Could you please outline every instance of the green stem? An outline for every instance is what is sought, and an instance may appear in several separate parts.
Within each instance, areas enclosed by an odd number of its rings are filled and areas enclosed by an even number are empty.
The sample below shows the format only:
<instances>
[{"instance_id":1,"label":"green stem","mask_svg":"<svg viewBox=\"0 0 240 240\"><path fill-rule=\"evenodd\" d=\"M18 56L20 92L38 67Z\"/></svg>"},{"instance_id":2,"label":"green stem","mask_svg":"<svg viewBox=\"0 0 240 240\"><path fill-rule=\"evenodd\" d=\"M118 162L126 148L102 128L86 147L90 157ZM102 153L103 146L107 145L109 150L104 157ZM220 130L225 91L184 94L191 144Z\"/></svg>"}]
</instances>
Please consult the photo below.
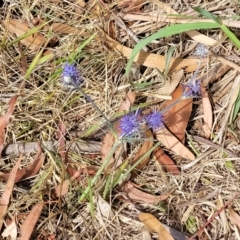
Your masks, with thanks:
<instances>
[{"instance_id":1,"label":"green stem","mask_svg":"<svg viewBox=\"0 0 240 240\"><path fill-rule=\"evenodd\" d=\"M150 149L137 161L122 175L119 179L117 183L112 187L115 187L116 186L118 182L122 182L131 172L138 164L151 154L153 150L155 150L159 145L160 147L160 142L158 142L157 144Z\"/></svg>"},{"instance_id":2,"label":"green stem","mask_svg":"<svg viewBox=\"0 0 240 240\"><path fill-rule=\"evenodd\" d=\"M116 142L112 148L109 154L102 164L101 166L94 177L90 182L87 187L82 194L79 199L79 202L82 202L89 193L91 189L96 182L98 178L102 173L112 158L112 157L115 152L115 151L117 148L121 143L122 142Z\"/></svg>"}]
</instances>

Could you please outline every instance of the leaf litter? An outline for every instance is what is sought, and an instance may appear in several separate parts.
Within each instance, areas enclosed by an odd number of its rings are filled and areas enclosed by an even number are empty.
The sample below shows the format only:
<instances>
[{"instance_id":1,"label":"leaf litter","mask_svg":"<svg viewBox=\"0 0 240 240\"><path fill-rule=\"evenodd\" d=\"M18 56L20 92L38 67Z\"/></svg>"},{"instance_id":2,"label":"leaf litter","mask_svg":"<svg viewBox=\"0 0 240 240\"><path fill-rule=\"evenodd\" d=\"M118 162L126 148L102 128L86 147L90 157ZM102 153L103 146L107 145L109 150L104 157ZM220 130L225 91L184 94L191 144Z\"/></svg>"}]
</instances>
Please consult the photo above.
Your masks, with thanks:
<instances>
[{"instance_id":1,"label":"leaf litter","mask_svg":"<svg viewBox=\"0 0 240 240\"><path fill-rule=\"evenodd\" d=\"M59 139L58 150L57 150L60 156L68 174L68 176L62 176L68 178L64 180L62 178L61 184L57 185L54 190L54 195L57 197L63 196L67 194L68 194L70 185L72 184L74 180L76 180L81 181L82 173L85 172L92 175L95 175L97 168L87 166L78 170L70 165L69 162L69 155L68 157L69 152L66 149L66 143L65 139L66 129L63 122L60 122L57 134L57 138ZM64 174L64 170L63 168L63 172Z\"/></svg>"},{"instance_id":2,"label":"leaf litter","mask_svg":"<svg viewBox=\"0 0 240 240\"><path fill-rule=\"evenodd\" d=\"M0 156L1 158L1 154L3 149L5 134L5 129L7 126L10 118L14 110L14 109L18 96L14 96L10 99L9 104L9 106L6 114L5 115L0 117Z\"/></svg>"},{"instance_id":3,"label":"leaf litter","mask_svg":"<svg viewBox=\"0 0 240 240\"><path fill-rule=\"evenodd\" d=\"M238 214L231 208L229 208L228 211L228 217L230 220L232 224L235 224L240 230L240 218L239 214Z\"/></svg>"},{"instance_id":4,"label":"leaf litter","mask_svg":"<svg viewBox=\"0 0 240 240\"><path fill-rule=\"evenodd\" d=\"M17 238L17 225L15 219L12 220L12 221L6 228L2 233L2 237L9 237L10 235L11 240L16 240Z\"/></svg>"},{"instance_id":5,"label":"leaf litter","mask_svg":"<svg viewBox=\"0 0 240 240\"><path fill-rule=\"evenodd\" d=\"M18 182L25 179L36 175L42 166L44 161L45 157L42 151L40 145L38 148L38 151L32 163L30 164L26 167L18 170L16 174L15 180L13 181ZM0 179L8 179L10 174L8 173L4 173L0 172Z\"/></svg>"},{"instance_id":6,"label":"leaf litter","mask_svg":"<svg viewBox=\"0 0 240 240\"><path fill-rule=\"evenodd\" d=\"M170 223L176 228L188 234L187 222L179 223L175 219L181 219L186 209L176 207L179 200L185 208L188 202L199 200L187 216L203 226L204 220L209 218L214 210L217 201L216 194L208 198L212 188L216 188L223 199L227 201L239 188L237 179L238 173L238 134L235 122L231 123L229 118L238 94L237 87L230 103L227 98L228 87L221 98L216 98L217 91L213 90L214 85L224 78L227 71L237 70L238 58L238 51L227 39L223 39L220 46L215 46L212 50L221 53L221 57L202 59L201 72L205 82L209 79L210 85L206 86L208 98L203 98L202 106L199 99L184 99L165 112L165 128L155 131L144 127L142 133L134 139L124 142L124 146L117 150L112 160L112 165L98 176L98 180L91 190L92 195L101 196L108 178L111 183L116 173L124 172L141 158L144 160L131 173L131 181L125 181L125 192L123 187L116 185L101 203L110 212L108 221L94 221L87 206L92 205L91 199L89 203L79 203L77 199L101 165L102 161L109 153L116 140L106 127L99 129L100 134L90 133L86 139L82 140L82 148L72 147L77 139L70 134L77 128L82 131L103 120L90 105L88 101L75 92L67 93L59 89L58 78L56 72L65 61L69 61L68 56L87 38L97 32L96 37L82 49L77 65L85 79L84 89L112 122L117 125L119 118L119 106L126 95L124 86L130 87L135 95L135 100L122 111L150 110L144 104L161 110L170 105L172 101L167 101L160 107L161 92L158 87L166 85L167 95L173 92L172 99L176 99L174 91L179 91L181 84L191 77L187 74L196 70L199 64L199 59L190 55L192 51L188 47L191 40L211 45L216 43L216 39L221 39L221 32L217 30L205 32L190 31L186 34L155 40L147 46L148 52L141 52L135 60L140 66L140 79L135 79L136 83L144 85L141 89L131 85L123 75L126 62L130 57L136 39L141 39L174 21L187 21L171 16L158 19L156 13L161 9L169 14L184 14L188 12L184 4L180 7L177 3L148 2L138 1L125 1L124 7L119 3L115 7L107 3L88 1L83 4L63 3L69 7L67 13L58 2L37 2L44 14L49 6L49 25L32 27L27 13L20 7L18 16L4 8L4 26L1 30L8 41L2 53L4 57L2 64L1 97L9 99L14 94L19 94L19 89L23 89L13 121L8 124L11 113L1 127L1 152L6 142L13 143L12 148L23 145L22 150L24 154L22 171L30 171L18 179L17 187L22 190L12 192L13 201L9 202L9 207L23 213L22 206L27 205L37 215L31 225L27 238L32 234L35 239L45 239L56 234L51 232L49 226L66 235L68 239L90 239L94 234L100 238L127 239L123 236L135 239L141 239L142 230L138 228L136 223L129 224L118 221L119 212L132 219L132 209L116 197L119 192L133 202L136 207L157 217L161 222ZM25 83L19 88L19 79L15 83L16 75L21 76L26 69L26 60L30 62L35 58L31 54L43 46L48 38L52 34L60 41L48 50L52 57L41 59ZM166 58L164 54L170 45L175 45L175 51L170 62L170 74L174 74L174 70L179 70L179 78L171 83L171 76L166 79L155 75L159 85L149 85L154 68L164 71ZM28 143L39 140L43 144L51 139L51 154L45 154L45 148L34 157L42 156L35 166L25 162L29 155L25 150ZM15 159L2 152L1 173L11 172ZM54 207L49 206L48 211L41 205L36 205L36 201L41 202L43 197L50 199L57 197L60 203ZM84 147L88 142L94 143L93 139L104 146L102 159L99 149L91 158L91 148ZM206 9L221 16L227 13L226 9L218 9L215 0ZM227 231L210 231L207 227L198 232L208 231L212 239L222 238ZM156 160L165 166L167 173L164 181L156 166ZM215 75L215 68L220 61L230 66L220 73ZM50 212L62 216L67 213L69 224L54 217L48 218ZM116 16L122 20L127 28L123 28L115 23L116 19L110 19L113 8ZM41 184L41 190L34 195L29 190L29 185ZM163 148L159 147L144 158L146 152L150 151L160 138ZM23 60L20 66L18 57L19 51L15 43L20 42L24 46L20 52ZM179 169L194 160L200 154L199 160L180 173ZM99 27L89 26L86 17L97 20ZM211 228L217 229L218 224L212 217ZM13 219L10 211L5 216L6 220ZM218 144L207 138L217 136ZM237 232L230 229L228 235L236 236ZM109 221L122 230L116 232ZM237 205L237 199L232 199L233 210ZM59 145L55 144L56 132L59 136ZM61 13L61 23L55 17ZM230 61L226 49L231 49ZM191 134L192 138L185 139L186 133ZM120 161L115 164L118 155L122 155ZM133 34L129 36L125 29L129 29ZM33 228L39 219L39 228ZM23 225L16 223L22 232ZM223 125L221 120L224 115L226 120ZM26 191L25 197L22 197L21 191ZM222 204L219 209L225 209L226 205ZM56 161L60 155L60 166ZM218 135L222 123L221 136ZM5 127L9 129L5 137ZM33 51L29 56L27 49ZM62 124L57 131L58 122ZM18 151L13 151L15 155L19 155ZM223 179L228 179L227 183L223 183ZM228 109L227 114L221 109ZM111 24L101 24L107 21ZM43 217L48 217L47 223ZM89 228L83 228L85 223ZM9 178L9 173L4 180Z\"/></svg>"},{"instance_id":7,"label":"leaf litter","mask_svg":"<svg viewBox=\"0 0 240 240\"><path fill-rule=\"evenodd\" d=\"M174 240L174 239L171 235L165 228L158 219L151 214L149 213L139 213L138 217L140 221L144 223L144 224L149 230L149 231L158 233L159 237L158 239L161 240Z\"/></svg>"},{"instance_id":8,"label":"leaf litter","mask_svg":"<svg viewBox=\"0 0 240 240\"><path fill-rule=\"evenodd\" d=\"M20 165L22 158L22 156L20 156L14 167L9 175L8 180L6 184L5 188L0 201L0 230L2 227L4 218L6 214L10 200L10 197L12 193L14 185L17 172L18 169Z\"/></svg>"},{"instance_id":9,"label":"leaf litter","mask_svg":"<svg viewBox=\"0 0 240 240\"><path fill-rule=\"evenodd\" d=\"M31 236L33 232L35 225L37 222L39 218L43 208L45 204L44 202L36 204L34 207L33 207L28 215L22 225L20 234L21 236L20 240L26 240L30 239Z\"/></svg>"},{"instance_id":10,"label":"leaf litter","mask_svg":"<svg viewBox=\"0 0 240 240\"><path fill-rule=\"evenodd\" d=\"M126 193L129 198L130 199L134 202L142 202L152 204L157 204L157 203L166 199L170 196L170 193L165 194L160 196L155 196L151 194L146 193L138 189L132 182L128 181L129 182L126 182L122 188Z\"/></svg>"}]
</instances>

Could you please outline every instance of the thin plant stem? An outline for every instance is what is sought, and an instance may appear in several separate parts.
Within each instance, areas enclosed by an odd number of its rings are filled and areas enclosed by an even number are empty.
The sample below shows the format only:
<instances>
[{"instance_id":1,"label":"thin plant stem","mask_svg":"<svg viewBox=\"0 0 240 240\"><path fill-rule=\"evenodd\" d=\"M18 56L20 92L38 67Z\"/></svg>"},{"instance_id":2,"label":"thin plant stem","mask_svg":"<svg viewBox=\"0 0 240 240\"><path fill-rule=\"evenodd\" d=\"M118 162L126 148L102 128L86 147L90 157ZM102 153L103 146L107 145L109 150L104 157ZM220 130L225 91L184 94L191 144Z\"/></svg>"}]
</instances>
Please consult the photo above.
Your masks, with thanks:
<instances>
[{"instance_id":1,"label":"thin plant stem","mask_svg":"<svg viewBox=\"0 0 240 240\"><path fill-rule=\"evenodd\" d=\"M101 116L103 116L103 117L111 129L111 130L115 131L114 130L111 123L107 117L105 115L95 103L91 98L91 97L84 92L81 88L78 88L78 91L89 101Z\"/></svg>"},{"instance_id":2,"label":"thin plant stem","mask_svg":"<svg viewBox=\"0 0 240 240\"><path fill-rule=\"evenodd\" d=\"M165 108L161 110L161 113L164 113L174 106L183 99L182 98L182 97L178 99L169 105Z\"/></svg>"},{"instance_id":3,"label":"thin plant stem","mask_svg":"<svg viewBox=\"0 0 240 240\"><path fill-rule=\"evenodd\" d=\"M196 80L196 77L199 71L201 64L202 60L200 58L200 62L199 60L197 68L195 71L193 75L190 79L191 82L192 80L195 84Z\"/></svg>"}]
</instances>

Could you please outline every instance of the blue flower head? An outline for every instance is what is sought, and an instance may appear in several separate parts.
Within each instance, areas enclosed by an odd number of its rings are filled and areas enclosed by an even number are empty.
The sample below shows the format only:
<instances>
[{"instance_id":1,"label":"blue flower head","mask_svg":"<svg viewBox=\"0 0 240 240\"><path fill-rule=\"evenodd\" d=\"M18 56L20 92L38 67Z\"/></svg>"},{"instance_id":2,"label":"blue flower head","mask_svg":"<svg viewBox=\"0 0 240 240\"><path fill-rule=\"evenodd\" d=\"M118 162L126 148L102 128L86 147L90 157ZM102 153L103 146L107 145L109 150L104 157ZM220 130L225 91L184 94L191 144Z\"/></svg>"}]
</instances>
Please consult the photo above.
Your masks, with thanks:
<instances>
[{"instance_id":1,"label":"blue flower head","mask_svg":"<svg viewBox=\"0 0 240 240\"><path fill-rule=\"evenodd\" d=\"M83 79L82 78L80 75L79 71L77 69L74 64L72 64L66 63L63 68L62 77L62 83L66 86L72 88L77 88L83 83Z\"/></svg>"},{"instance_id":2,"label":"blue flower head","mask_svg":"<svg viewBox=\"0 0 240 240\"><path fill-rule=\"evenodd\" d=\"M163 117L163 113L155 111L154 112L150 114L146 117L146 121L149 127L153 129L154 131L163 127L164 127Z\"/></svg>"},{"instance_id":3,"label":"blue flower head","mask_svg":"<svg viewBox=\"0 0 240 240\"><path fill-rule=\"evenodd\" d=\"M190 97L196 97L200 96L201 88L201 80L196 81L197 75L201 65L201 61L200 61L196 70L190 79L185 85L184 83L184 90L183 97L187 98Z\"/></svg>"},{"instance_id":4,"label":"blue flower head","mask_svg":"<svg viewBox=\"0 0 240 240\"><path fill-rule=\"evenodd\" d=\"M183 95L185 97L196 97L200 96L201 90L201 81L194 81L190 80L189 82L185 84L185 91Z\"/></svg>"},{"instance_id":5,"label":"blue flower head","mask_svg":"<svg viewBox=\"0 0 240 240\"><path fill-rule=\"evenodd\" d=\"M127 137L138 131L140 127L138 120L138 114L128 113L130 114L128 114L124 116L120 119L120 126L121 136L127 136Z\"/></svg>"}]
</instances>

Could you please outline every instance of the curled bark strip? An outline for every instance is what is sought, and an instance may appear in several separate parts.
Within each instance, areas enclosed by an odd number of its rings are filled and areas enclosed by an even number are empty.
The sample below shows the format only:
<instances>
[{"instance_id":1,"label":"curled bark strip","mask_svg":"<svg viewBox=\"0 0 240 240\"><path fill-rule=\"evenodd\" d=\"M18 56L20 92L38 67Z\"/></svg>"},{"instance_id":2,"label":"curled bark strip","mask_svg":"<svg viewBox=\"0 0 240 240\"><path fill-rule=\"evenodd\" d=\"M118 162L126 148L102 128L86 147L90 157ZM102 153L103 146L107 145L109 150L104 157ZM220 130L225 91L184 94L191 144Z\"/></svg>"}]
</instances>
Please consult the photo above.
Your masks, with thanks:
<instances>
[{"instance_id":1,"label":"curled bark strip","mask_svg":"<svg viewBox=\"0 0 240 240\"><path fill-rule=\"evenodd\" d=\"M19 155L19 153L23 153L21 154L28 153L37 152L38 150L38 142L29 142L25 143L23 142L19 142L15 144L10 144L4 147L2 154L4 156L13 154L14 155ZM101 143L94 141L86 141L81 140L71 143L72 142L67 142L67 146L69 146L71 151L82 152L87 152L96 153L100 152L101 147ZM57 149L58 141L46 141L41 143L49 150L55 150Z\"/></svg>"},{"instance_id":2,"label":"curled bark strip","mask_svg":"<svg viewBox=\"0 0 240 240\"><path fill-rule=\"evenodd\" d=\"M0 159L1 157L2 152L3 148L5 135L5 129L7 126L10 118L14 110L14 109L18 96L16 95L12 97L11 98L9 102L9 106L6 114L0 117Z\"/></svg>"}]
</instances>

